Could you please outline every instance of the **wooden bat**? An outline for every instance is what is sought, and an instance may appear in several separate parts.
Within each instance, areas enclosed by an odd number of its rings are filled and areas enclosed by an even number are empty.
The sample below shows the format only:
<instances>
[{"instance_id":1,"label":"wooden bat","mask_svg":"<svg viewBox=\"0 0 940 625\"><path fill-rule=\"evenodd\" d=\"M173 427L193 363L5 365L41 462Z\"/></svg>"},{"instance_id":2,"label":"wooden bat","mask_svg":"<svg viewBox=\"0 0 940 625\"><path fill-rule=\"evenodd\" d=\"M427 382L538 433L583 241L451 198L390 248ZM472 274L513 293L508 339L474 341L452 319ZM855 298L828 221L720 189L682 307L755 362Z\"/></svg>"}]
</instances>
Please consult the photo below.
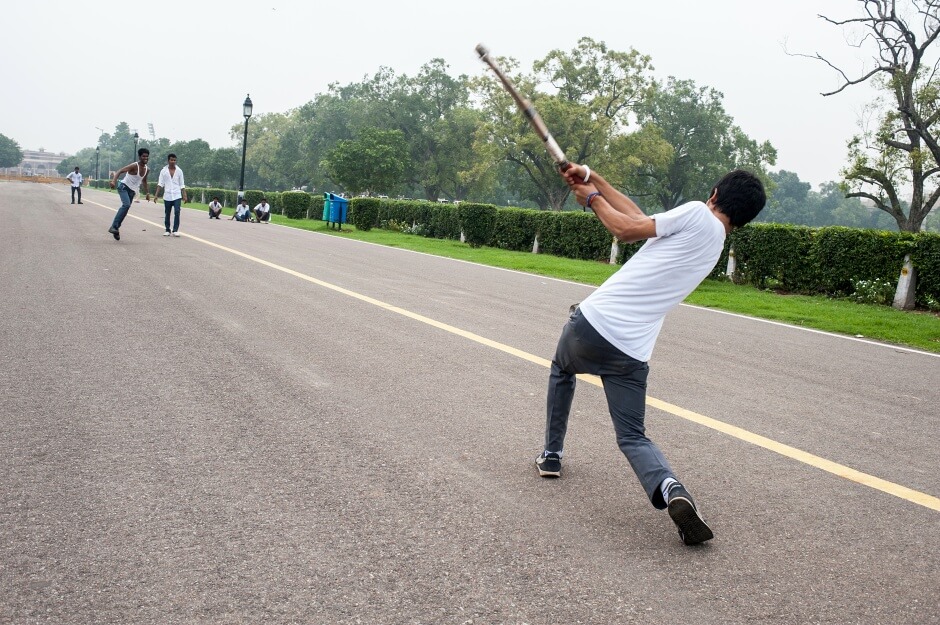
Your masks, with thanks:
<instances>
[{"instance_id":1,"label":"wooden bat","mask_svg":"<svg viewBox=\"0 0 940 625\"><path fill-rule=\"evenodd\" d=\"M488 49L481 44L477 44L476 50L482 60L492 69L521 110L543 142L548 152L558 167L560 171L564 172L570 168L570 164L567 160L564 153L554 139L536 110L532 104L520 94L513 84L490 57Z\"/></svg>"}]
</instances>

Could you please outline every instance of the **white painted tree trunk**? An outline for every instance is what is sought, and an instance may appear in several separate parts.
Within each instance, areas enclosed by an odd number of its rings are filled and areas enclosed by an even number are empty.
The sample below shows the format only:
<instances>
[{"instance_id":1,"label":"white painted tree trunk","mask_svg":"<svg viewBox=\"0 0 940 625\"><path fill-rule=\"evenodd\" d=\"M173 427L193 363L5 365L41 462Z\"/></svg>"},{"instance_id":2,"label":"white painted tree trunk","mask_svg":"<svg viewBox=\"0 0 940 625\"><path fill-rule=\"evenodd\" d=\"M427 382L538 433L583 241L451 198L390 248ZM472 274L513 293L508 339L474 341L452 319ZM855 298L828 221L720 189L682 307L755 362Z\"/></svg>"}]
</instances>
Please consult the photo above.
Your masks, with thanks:
<instances>
[{"instance_id":1,"label":"white painted tree trunk","mask_svg":"<svg viewBox=\"0 0 940 625\"><path fill-rule=\"evenodd\" d=\"M726 272L725 272L729 280L734 281L734 275L736 271L736 262L735 253L732 247L729 251Z\"/></svg>"},{"instance_id":2,"label":"white painted tree trunk","mask_svg":"<svg viewBox=\"0 0 940 625\"><path fill-rule=\"evenodd\" d=\"M460 237L460 241L461 243L465 243L466 241L465 235L463 231L461 229Z\"/></svg>"},{"instance_id":3,"label":"white painted tree trunk","mask_svg":"<svg viewBox=\"0 0 940 625\"><path fill-rule=\"evenodd\" d=\"M610 254L609 259L609 264L616 264L619 253L619 242L615 236L612 241Z\"/></svg>"},{"instance_id":4,"label":"white painted tree trunk","mask_svg":"<svg viewBox=\"0 0 940 625\"><path fill-rule=\"evenodd\" d=\"M910 255L906 255L902 267L894 299L893 306L898 309L905 310L913 309L915 305L916 273L913 267Z\"/></svg>"},{"instance_id":5,"label":"white painted tree trunk","mask_svg":"<svg viewBox=\"0 0 940 625\"><path fill-rule=\"evenodd\" d=\"M536 234L533 244L532 251L533 254L538 254L539 250L539 245L538 234Z\"/></svg>"}]
</instances>

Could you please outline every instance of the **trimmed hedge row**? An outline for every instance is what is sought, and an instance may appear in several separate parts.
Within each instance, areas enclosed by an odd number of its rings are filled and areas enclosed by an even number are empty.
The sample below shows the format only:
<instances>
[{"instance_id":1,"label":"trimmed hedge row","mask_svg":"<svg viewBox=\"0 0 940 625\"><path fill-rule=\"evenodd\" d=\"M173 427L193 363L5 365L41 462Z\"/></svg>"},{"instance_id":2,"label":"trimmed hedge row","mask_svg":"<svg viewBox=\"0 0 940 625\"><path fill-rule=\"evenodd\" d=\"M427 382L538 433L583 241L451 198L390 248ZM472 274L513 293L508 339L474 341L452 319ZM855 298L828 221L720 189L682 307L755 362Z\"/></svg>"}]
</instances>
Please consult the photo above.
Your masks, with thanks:
<instances>
[{"instance_id":1,"label":"trimmed hedge row","mask_svg":"<svg viewBox=\"0 0 940 625\"><path fill-rule=\"evenodd\" d=\"M847 295L854 291L852 281L881 279L893 283L897 281L905 255L910 253L917 275L917 302L924 305L927 298L940 299L940 235L932 233L905 233L838 227L815 228L775 224L752 224L731 234L712 276L721 277L725 271L729 249L734 248L737 264L736 280L761 287L774 286L793 292ZM464 202L457 206L421 201L402 201L371 198L353 198L350 204L350 221L361 230L393 224L428 237L459 239L462 231L470 246L485 245L509 250L531 251L537 236L539 252L583 260L608 261L613 238L593 214L579 211L558 212L498 207ZM644 243L620 244L616 262L623 263Z\"/></svg>"},{"instance_id":2,"label":"trimmed hedge row","mask_svg":"<svg viewBox=\"0 0 940 625\"><path fill-rule=\"evenodd\" d=\"M301 191L289 191L280 193L281 214L293 219L308 218L308 212L311 208L313 204L313 197L308 193Z\"/></svg>"},{"instance_id":3,"label":"trimmed hedge row","mask_svg":"<svg viewBox=\"0 0 940 625\"><path fill-rule=\"evenodd\" d=\"M896 283L905 257L910 254L917 276L916 302L923 305L928 297L940 300L940 235L932 233L910 233L848 228L837 226L817 228L771 224L753 224L732 233L726 244L725 253L712 275L724 272L729 247L734 249L737 266L736 279L762 287L773 286L797 293L824 293L832 295L849 295L854 291L853 280L879 280Z\"/></svg>"}]
</instances>

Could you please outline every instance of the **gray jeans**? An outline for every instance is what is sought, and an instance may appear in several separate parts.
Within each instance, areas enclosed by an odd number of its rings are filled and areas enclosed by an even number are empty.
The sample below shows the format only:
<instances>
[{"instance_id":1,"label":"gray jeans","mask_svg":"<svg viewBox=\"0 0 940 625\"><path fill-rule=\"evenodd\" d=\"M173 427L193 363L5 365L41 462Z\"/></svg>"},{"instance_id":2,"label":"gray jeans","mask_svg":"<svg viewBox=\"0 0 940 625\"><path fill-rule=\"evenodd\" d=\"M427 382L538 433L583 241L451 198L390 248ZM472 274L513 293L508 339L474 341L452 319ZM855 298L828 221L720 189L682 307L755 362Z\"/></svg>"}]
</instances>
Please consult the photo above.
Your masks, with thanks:
<instances>
[{"instance_id":1,"label":"gray jeans","mask_svg":"<svg viewBox=\"0 0 940 625\"><path fill-rule=\"evenodd\" d=\"M604 339L582 315L579 309L575 309L563 329L552 364L547 397L546 450L558 452L563 450L568 421L576 384L576 374L583 373L598 375L602 381L615 431L618 445L630 463L654 507L661 509L666 507L659 486L665 478L676 478L666 459L656 445L645 436L646 383L649 369L647 363L638 361L625 354Z\"/></svg>"}]
</instances>

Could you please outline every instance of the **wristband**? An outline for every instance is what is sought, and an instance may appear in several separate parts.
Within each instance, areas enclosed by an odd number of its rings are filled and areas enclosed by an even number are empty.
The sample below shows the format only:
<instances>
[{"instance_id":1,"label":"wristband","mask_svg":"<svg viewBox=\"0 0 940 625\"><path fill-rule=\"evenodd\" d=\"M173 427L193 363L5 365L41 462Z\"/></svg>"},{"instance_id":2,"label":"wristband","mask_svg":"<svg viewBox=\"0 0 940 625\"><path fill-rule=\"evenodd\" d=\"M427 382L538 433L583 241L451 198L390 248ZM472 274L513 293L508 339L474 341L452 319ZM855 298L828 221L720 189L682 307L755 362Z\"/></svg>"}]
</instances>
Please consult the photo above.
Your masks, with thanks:
<instances>
[{"instance_id":1,"label":"wristband","mask_svg":"<svg viewBox=\"0 0 940 625\"><path fill-rule=\"evenodd\" d=\"M591 175L591 171L589 167L586 165L582 165L583 168L585 172L585 174L583 178L583 182L586 183L589 181Z\"/></svg>"},{"instance_id":2,"label":"wristband","mask_svg":"<svg viewBox=\"0 0 940 625\"><path fill-rule=\"evenodd\" d=\"M598 192L592 192L587 196L585 205L587 208L591 208L593 210L592 206L592 202L596 197L600 196L602 197L600 193Z\"/></svg>"}]
</instances>

